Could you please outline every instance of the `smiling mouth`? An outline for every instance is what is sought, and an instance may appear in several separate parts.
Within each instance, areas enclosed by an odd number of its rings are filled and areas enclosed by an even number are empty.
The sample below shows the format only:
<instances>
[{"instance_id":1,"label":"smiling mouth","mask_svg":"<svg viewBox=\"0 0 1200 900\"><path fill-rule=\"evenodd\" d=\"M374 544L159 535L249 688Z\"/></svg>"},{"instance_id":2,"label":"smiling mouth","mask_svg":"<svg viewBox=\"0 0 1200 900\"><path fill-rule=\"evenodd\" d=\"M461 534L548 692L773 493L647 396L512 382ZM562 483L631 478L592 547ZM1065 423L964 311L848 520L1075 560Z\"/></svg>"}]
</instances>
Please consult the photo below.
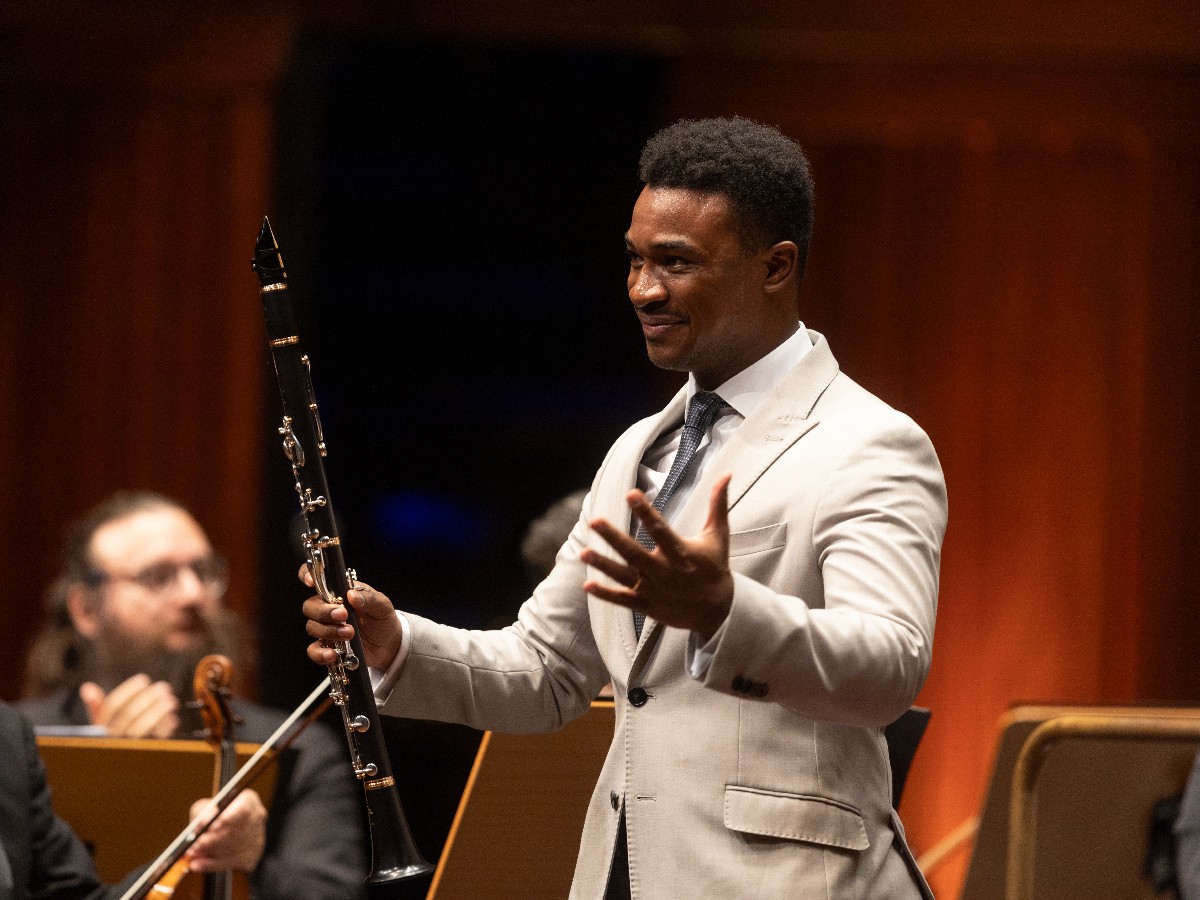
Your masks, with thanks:
<instances>
[{"instance_id":1,"label":"smiling mouth","mask_svg":"<svg viewBox=\"0 0 1200 900\"><path fill-rule=\"evenodd\" d=\"M655 316L639 314L639 318L645 338L653 338L660 337L668 333L672 329L680 327L686 324L686 319L674 317Z\"/></svg>"},{"instance_id":2,"label":"smiling mouth","mask_svg":"<svg viewBox=\"0 0 1200 900\"><path fill-rule=\"evenodd\" d=\"M655 324L643 323L642 328L644 340L649 344L661 343L671 339L675 331L682 327L682 322L670 323Z\"/></svg>"}]
</instances>

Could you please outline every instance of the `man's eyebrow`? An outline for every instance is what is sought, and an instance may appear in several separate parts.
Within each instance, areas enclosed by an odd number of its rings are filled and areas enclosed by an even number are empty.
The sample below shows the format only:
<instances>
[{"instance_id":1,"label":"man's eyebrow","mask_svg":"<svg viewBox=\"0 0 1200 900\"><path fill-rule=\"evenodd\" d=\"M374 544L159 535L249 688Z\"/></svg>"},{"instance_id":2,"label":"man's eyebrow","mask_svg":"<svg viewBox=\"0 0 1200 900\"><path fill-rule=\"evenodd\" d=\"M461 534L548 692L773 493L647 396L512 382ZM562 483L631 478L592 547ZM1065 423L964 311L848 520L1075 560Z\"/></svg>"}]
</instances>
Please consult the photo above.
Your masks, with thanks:
<instances>
[{"instance_id":1,"label":"man's eyebrow","mask_svg":"<svg viewBox=\"0 0 1200 900\"><path fill-rule=\"evenodd\" d=\"M654 242L650 245L650 249L660 252L695 252L696 248L691 243L684 239L681 238L677 239L665 239ZM625 238L625 243L627 248L632 249L634 245L627 232Z\"/></svg>"}]
</instances>

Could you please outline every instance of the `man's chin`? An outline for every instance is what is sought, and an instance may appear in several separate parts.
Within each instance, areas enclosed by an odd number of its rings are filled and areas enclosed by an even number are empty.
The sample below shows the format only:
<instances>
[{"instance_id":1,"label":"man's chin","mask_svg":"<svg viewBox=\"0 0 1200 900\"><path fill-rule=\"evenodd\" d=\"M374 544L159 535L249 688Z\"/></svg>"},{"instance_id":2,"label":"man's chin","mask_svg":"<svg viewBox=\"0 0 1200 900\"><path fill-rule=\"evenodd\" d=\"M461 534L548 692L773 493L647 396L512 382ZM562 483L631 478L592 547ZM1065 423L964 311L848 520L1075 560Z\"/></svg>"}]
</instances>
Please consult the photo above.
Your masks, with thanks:
<instances>
[{"instance_id":1,"label":"man's chin","mask_svg":"<svg viewBox=\"0 0 1200 900\"><path fill-rule=\"evenodd\" d=\"M690 371L687 355L677 348L672 347L663 342L653 342L646 340L647 355L651 363L658 368L668 371L678 371L685 372Z\"/></svg>"}]
</instances>

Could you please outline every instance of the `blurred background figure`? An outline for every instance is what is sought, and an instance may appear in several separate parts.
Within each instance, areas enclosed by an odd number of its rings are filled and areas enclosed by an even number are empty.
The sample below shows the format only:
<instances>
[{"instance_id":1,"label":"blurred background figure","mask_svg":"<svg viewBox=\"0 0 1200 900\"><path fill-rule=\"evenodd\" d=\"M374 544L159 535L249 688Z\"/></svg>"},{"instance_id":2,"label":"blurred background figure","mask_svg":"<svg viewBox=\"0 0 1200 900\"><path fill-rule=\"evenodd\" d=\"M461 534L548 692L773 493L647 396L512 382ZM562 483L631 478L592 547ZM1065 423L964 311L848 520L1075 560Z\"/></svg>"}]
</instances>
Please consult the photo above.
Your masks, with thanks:
<instances>
[{"instance_id":1,"label":"blurred background figure","mask_svg":"<svg viewBox=\"0 0 1200 900\"><path fill-rule=\"evenodd\" d=\"M521 558L529 578L531 588L535 586L549 574L553 567L557 553L565 542L571 530L579 520L587 490L578 490L565 495L553 503L536 519L531 522L522 539L521 546Z\"/></svg>"},{"instance_id":2,"label":"blurred background figure","mask_svg":"<svg viewBox=\"0 0 1200 900\"><path fill-rule=\"evenodd\" d=\"M162 495L143 491L116 493L85 514L71 529L64 548L61 571L46 593L46 622L30 653L21 710L37 727L80 727L92 733L118 737L195 737L203 727L197 711L191 707L193 676L198 660L214 652L231 658L235 673L254 666L246 629L221 602L229 581L227 567L196 520L178 503ZM365 827L359 789L339 737L317 721L293 744L294 754L282 762L268 822L266 851L254 877L255 896L263 900L305 898L339 900L366 896L362 884L368 865ZM264 742L284 719L286 714L234 697L234 738L239 741Z\"/></svg>"},{"instance_id":3,"label":"blurred background figure","mask_svg":"<svg viewBox=\"0 0 1200 900\"><path fill-rule=\"evenodd\" d=\"M541 516L531 522L522 540L521 547L521 558L529 578L531 590L547 576L553 568L557 554L580 517L587 490L582 489L568 494L551 504ZM600 691L597 697L605 699L612 698L612 686L609 682ZM494 622L491 627L501 627L511 622L511 618L501 622Z\"/></svg>"}]
</instances>

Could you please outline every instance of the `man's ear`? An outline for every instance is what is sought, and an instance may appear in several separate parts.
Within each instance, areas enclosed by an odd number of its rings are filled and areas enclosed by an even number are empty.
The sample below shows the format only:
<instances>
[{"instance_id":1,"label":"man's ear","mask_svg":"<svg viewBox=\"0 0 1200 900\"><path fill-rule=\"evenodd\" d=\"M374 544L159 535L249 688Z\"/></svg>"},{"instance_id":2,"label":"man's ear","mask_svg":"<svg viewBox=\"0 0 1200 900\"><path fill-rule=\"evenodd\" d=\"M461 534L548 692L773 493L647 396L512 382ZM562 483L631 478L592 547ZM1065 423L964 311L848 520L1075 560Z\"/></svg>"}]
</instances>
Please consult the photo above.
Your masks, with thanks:
<instances>
[{"instance_id":1,"label":"man's ear","mask_svg":"<svg viewBox=\"0 0 1200 900\"><path fill-rule=\"evenodd\" d=\"M88 588L81 584L75 584L68 589L66 599L66 608L73 624L77 631L84 637L90 640L94 640L99 630L98 600Z\"/></svg>"},{"instance_id":2,"label":"man's ear","mask_svg":"<svg viewBox=\"0 0 1200 900\"><path fill-rule=\"evenodd\" d=\"M771 292L776 292L789 285L798 277L799 249L793 241L781 241L768 248L764 251L767 273L764 282L764 290Z\"/></svg>"}]
</instances>

